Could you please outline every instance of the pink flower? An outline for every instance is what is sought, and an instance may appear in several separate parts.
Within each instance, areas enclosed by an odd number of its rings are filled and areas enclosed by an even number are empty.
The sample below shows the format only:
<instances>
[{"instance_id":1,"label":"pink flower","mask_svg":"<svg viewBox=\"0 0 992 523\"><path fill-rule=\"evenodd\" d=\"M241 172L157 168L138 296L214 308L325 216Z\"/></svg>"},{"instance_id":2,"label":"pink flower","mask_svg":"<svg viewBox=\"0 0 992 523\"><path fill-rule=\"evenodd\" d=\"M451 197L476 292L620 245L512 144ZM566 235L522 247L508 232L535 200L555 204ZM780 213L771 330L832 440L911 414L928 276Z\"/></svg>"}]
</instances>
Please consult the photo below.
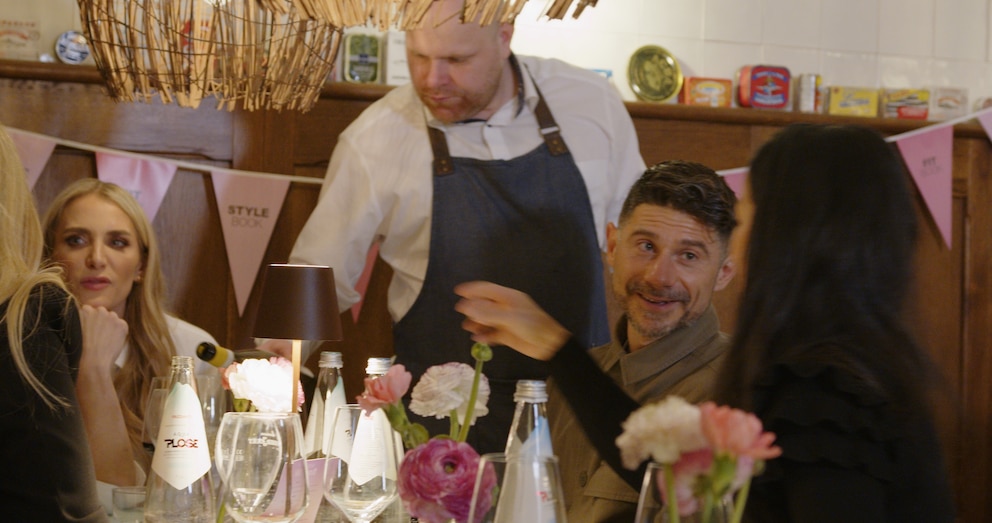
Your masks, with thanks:
<instances>
[{"instance_id":1,"label":"pink flower","mask_svg":"<svg viewBox=\"0 0 992 523\"><path fill-rule=\"evenodd\" d=\"M703 434L716 453L724 452L736 457L746 456L755 460L765 460L777 457L781 454L781 448L772 445L776 435L769 432L762 432L762 423L757 417L750 413L724 406L718 406L710 401L700 405L700 420Z\"/></svg>"},{"instance_id":2,"label":"pink flower","mask_svg":"<svg viewBox=\"0 0 992 523\"><path fill-rule=\"evenodd\" d=\"M462 523L468 520L472 495L478 468L479 456L473 448L466 443L444 438L432 439L408 452L401 462L398 483L399 494L408 512L419 519L433 523L438 523L452 519ZM480 497L476 512L477 516L483 514L490 508L492 492L496 484L496 473L490 468L482 475L480 489L485 495Z\"/></svg>"},{"instance_id":3,"label":"pink flower","mask_svg":"<svg viewBox=\"0 0 992 523\"><path fill-rule=\"evenodd\" d=\"M407 372L402 364L391 366L385 375L372 378L364 378L365 390L362 395L357 397L357 401L367 413L372 413L377 409L392 404L398 403L408 390L412 379L411 373Z\"/></svg>"},{"instance_id":4,"label":"pink flower","mask_svg":"<svg viewBox=\"0 0 992 523\"><path fill-rule=\"evenodd\" d=\"M674 475L676 500L680 515L685 516L695 513L700 509L698 499L694 488L699 477L709 473L713 463L713 451L707 448L684 453L676 463L672 465ZM663 477L663 472L659 471L662 477L657 483L663 500L668 503L668 492Z\"/></svg>"}]
</instances>

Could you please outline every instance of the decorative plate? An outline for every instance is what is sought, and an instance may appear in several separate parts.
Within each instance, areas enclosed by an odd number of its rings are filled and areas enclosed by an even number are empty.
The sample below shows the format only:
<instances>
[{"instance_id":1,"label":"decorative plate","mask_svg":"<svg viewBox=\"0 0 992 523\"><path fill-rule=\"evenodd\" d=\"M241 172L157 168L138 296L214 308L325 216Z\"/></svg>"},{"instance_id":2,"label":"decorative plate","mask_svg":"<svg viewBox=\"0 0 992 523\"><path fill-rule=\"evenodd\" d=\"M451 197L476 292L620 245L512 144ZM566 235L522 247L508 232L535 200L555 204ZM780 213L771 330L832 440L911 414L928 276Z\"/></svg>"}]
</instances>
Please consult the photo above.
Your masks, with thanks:
<instances>
[{"instance_id":1,"label":"decorative plate","mask_svg":"<svg viewBox=\"0 0 992 523\"><path fill-rule=\"evenodd\" d=\"M633 92L641 100L652 102L664 102L677 95L682 86L683 78L678 62L668 51L661 47L652 45L640 47L631 57L628 66L628 81Z\"/></svg>"}]
</instances>

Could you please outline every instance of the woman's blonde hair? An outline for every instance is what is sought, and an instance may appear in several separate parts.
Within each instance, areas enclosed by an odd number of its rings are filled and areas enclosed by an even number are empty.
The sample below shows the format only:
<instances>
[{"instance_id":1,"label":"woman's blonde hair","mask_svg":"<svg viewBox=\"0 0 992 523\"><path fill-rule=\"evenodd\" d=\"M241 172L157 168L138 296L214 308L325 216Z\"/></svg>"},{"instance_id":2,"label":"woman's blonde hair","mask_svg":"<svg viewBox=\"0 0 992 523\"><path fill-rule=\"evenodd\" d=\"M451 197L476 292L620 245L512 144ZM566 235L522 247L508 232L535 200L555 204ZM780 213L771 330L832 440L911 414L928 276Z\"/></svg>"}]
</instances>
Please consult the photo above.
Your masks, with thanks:
<instances>
[{"instance_id":1,"label":"woman's blonde hair","mask_svg":"<svg viewBox=\"0 0 992 523\"><path fill-rule=\"evenodd\" d=\"M167 324L164 306L165 298L165 282L161 267L160 253L152 226L143 210L132 195L119 186L92 178L86 178L77 181L67 187L54 199L44 217L44 255L50 260L57 240L56 235L64 211L75 200L86 195L96 195L118 206L130 219L134 227L141 255L142 279L136 282L126 300L124 319L129 326L128 337L129 348L126 362L114 378L114 385L120 401L128 434L135 456L144 459L141 440L145 404L152 378L167 375L175 349Z\"/></svg>"},{"instance_id":2,"label":"woman's blonde hair","mask_svg":"<svg viewBox=\"0 0 992 523\"><path fill-rule=\"evenodd\" d=\"M52 285L65 289L59 269L54 267L42 267L42 233L33 197L28 186L25 172L11 138L0 125L0 304L7 302L6 309L0 319L0 323L5 328L12 360L25 383L37 392L43 401L51 408L64 407L69 405L66 399L48 389L30 369L25 357L23 341L34 327L25 324L25 316L30 298L34 293L44 300L44 293L36 293L36 288L41 285Z\"/></svg>"}]
</instances>

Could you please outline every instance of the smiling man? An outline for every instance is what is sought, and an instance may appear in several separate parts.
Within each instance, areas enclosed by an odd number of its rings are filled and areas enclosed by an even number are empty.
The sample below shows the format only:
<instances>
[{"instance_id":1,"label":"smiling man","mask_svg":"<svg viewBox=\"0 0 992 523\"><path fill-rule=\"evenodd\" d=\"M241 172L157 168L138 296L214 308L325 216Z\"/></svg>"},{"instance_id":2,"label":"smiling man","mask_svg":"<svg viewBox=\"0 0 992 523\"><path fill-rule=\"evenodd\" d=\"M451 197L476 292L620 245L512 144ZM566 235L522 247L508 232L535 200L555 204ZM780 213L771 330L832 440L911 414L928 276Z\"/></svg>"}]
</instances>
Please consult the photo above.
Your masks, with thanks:
<instances>
[{"instance_id":1,"label":"smiling man","mask_svg":"<svg viewBox=\"0 0 992 523\"><path fill-rule=\"evenodd\" d=\"M717 316L711 304L713 293L726 287L735 274L735 265L729 256L730 236L737 222L734 213L736 196L715 171L698 163L671 161L651 166L633 185L620 212L618 225L607 225L607 262L610 267L612 292L623 314L615 328L613 342L588 351L596 365L641 405L675 394L695 404L708 399L730 337L720 332ZM633 521L638 494L602 460L587 437L562 393L552 382L549 391L549 416L554 449L559 461L570 523ZM540 359L550 359L552 354L537 354L526 346L559 346L555 343L529 342L563 337L560 327L544 322L535 302L519 292L483 282L471 282L455 290L464 298L456 308L468 317L464 326L475 334L476 341L501 342Z\"/></svg>"}]
</instances>

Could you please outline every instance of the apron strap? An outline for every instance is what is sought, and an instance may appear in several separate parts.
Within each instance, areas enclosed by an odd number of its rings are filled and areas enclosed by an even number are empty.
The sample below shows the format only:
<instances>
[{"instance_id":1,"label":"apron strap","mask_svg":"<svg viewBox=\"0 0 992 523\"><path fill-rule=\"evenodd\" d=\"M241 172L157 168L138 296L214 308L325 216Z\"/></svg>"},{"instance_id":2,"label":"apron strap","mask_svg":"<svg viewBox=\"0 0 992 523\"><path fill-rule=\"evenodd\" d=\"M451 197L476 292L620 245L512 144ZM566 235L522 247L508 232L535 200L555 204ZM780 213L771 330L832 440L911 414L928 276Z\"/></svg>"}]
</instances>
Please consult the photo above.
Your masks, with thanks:
<instances>
[{"instance_id":1,"label":"apron strap","mask_svg":"<svg viewBox=\"0 0 992 523\"><path fill-rule=\"evenodd\" d=\"M453 163L450 155L446 138L443 131L428 125L427 129L433 153L433 172L434 176L442 176L452 174L454 171Z\"/></svg>"},{"instance_id":2,"label":"apron strap","mask_svg":"<svg viewBox=\"0 0 992 523\"><path fill-rule=\"evenodd\" d=\"M540 131L549 150L553 156L559 156L569 152L568 148L560 134L560 129L557 125L550 110L547 105L535 81L534 86L538 96L538 100L535 109L535 113L540 129Z\"/></svg>"}]
</instances>

